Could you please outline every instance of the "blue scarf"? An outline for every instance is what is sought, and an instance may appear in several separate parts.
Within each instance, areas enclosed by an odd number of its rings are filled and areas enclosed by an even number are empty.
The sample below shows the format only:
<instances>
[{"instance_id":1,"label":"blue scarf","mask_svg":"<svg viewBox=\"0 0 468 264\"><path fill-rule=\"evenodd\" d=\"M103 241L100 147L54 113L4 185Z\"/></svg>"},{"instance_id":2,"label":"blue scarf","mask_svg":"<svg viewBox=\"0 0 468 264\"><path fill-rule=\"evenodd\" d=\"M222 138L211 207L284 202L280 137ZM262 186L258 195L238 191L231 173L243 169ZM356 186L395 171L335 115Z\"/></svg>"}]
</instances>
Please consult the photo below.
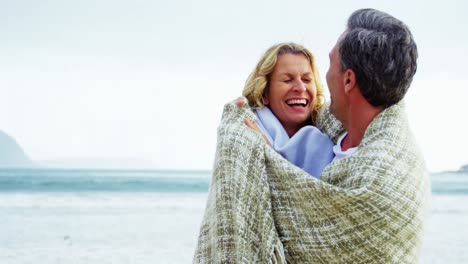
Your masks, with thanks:
<instances>
[{"instance_id":1,"label":"blue scarf","mask_svg":"<svg viewBox=\"0 0 468 264\"><path fill-rule=\"evenodd\" d=\"M327 135L323 133L317 128L311 125L304 126L295 134L290 138L282 125L268 107L262 107L264 108L253 110L257 117L257 124L268 139L274 150L282 155L286 159L295 165L301 168L314 177L319 178L323 170L334 158L333 149L334 144Z\"/></svg>"}]
</instances>

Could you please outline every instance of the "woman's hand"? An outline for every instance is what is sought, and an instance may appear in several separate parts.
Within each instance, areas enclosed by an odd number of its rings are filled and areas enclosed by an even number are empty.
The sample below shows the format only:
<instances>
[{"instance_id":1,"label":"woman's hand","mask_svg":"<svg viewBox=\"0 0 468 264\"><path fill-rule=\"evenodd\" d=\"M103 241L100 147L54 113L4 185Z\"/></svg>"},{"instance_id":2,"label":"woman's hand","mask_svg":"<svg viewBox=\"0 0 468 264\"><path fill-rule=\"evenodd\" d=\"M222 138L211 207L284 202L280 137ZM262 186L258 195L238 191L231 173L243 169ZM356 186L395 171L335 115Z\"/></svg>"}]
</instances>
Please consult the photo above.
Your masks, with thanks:
<instances>
[{"instance_id":1,"label":"woman's hand","mask_svg":"<svg viewBox=\"0 0 468 264\"><path fill-rule=\"evenodd\" d=\"M271 145L267 137L266 136L255 123L255 122L247 118L245 121L244 121L247 126L252 129L256 132L260 134L268 145L271 146ZM240 97L235 102L235 103L238 107L242 107L246 102L245 102L244 98Z\"/></svg>"},{"instance_id":2,"label":"woman's hand","mask_svg":"<svg viewBox=\"0 0 468 264\"><path fill-rule=\"evenodd\" d=\"M242 107L245 103L245 101L243 97L239 97L238 100L237 98L235 103L238 107Z\"/></svg>"}]
</instances>

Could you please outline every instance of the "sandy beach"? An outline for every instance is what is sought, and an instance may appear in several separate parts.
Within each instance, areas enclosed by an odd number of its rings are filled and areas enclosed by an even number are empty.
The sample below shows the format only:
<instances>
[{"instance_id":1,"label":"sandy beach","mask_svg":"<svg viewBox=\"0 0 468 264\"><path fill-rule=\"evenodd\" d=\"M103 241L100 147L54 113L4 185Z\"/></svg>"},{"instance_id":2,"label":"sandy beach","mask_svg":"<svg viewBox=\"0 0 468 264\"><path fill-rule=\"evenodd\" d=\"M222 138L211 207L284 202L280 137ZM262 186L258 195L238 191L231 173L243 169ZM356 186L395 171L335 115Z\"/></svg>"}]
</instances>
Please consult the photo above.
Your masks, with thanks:
<instances>
[{"instance_id":1,"label":"sandy beach","mask_svg":"<svg viewBox=\"0 0 468 264\"><path fill-rule=\"evenodd\" d=\"M110 263L114 264L133 263L191 263L196 245L199 228L206 204L210 172L126 171L61 170L5 170L0 172L0 263L16 264L37 263L45 264L72 263L78 264L93 263ZM421 255L421 263L468 263L468 253L465 249L468 242L468 176L462 173L432 174L433 194Z\"/></svg>"},{"instance_id":2,"label":"sandy beach","mask_svg":"<svg viewBox=\"0 0 468 264\"><path fill-rule=\"evenodd\" d=\"M0 263L20 264L31 263L62 263L191 263L200 221L205 207L206 193L197 194L131 193L99 193L77 194L64 193L48 194L12 194L0 194L0 224L2 228L0 240ZM468 196L434 195L430 217L428 221L426 236L422 251L421 263L468 263L468 255L464 248L468 242Z\"/></svg>"}]
</instances>

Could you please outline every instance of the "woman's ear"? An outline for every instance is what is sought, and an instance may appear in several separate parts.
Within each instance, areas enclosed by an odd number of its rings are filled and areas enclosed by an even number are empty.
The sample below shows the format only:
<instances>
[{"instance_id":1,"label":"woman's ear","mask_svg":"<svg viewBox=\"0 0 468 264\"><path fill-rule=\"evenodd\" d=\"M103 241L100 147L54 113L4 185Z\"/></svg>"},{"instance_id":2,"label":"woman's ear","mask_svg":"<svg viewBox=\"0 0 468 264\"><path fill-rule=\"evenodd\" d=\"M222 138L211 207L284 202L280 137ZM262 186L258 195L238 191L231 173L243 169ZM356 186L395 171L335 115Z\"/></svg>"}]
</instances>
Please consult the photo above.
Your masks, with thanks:
<instances>
[{"instance_id":1,"label":"woman's ear","mask_svg":"<svg viewBox=\"0 0 468 264\"><path fill-rule=\"evenodd\" d=\"M265 89L265 91L262 98L262 101L264 105L265 106L269 104L269 96L268 89Z\"/></svg>"}]
</instances>

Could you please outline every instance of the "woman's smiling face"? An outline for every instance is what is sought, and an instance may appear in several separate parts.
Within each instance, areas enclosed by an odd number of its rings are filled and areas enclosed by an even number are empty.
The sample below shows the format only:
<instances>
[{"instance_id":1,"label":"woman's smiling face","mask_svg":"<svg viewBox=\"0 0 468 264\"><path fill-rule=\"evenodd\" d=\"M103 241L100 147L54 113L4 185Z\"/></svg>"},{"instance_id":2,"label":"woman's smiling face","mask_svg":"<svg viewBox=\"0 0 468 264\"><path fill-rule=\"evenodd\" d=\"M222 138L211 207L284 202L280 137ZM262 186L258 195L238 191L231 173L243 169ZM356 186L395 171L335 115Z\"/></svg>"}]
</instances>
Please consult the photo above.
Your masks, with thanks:
<instances>
[{"instance_id":1,"label":"woman's smiling face","mask_svg":"<svg viewBox=\"0 0 468 264\"><path fill-rule=\"evenodd\" d=\"M290 137L296 133L299 129L311 121L311 115L317 90L314 81L314 77L309 60L303 54L283 54L278 57L277 62L269 78L269 84L263 98L264 104L268 106L278 119L283 126Z\"/></svg>"}]
</instances>

